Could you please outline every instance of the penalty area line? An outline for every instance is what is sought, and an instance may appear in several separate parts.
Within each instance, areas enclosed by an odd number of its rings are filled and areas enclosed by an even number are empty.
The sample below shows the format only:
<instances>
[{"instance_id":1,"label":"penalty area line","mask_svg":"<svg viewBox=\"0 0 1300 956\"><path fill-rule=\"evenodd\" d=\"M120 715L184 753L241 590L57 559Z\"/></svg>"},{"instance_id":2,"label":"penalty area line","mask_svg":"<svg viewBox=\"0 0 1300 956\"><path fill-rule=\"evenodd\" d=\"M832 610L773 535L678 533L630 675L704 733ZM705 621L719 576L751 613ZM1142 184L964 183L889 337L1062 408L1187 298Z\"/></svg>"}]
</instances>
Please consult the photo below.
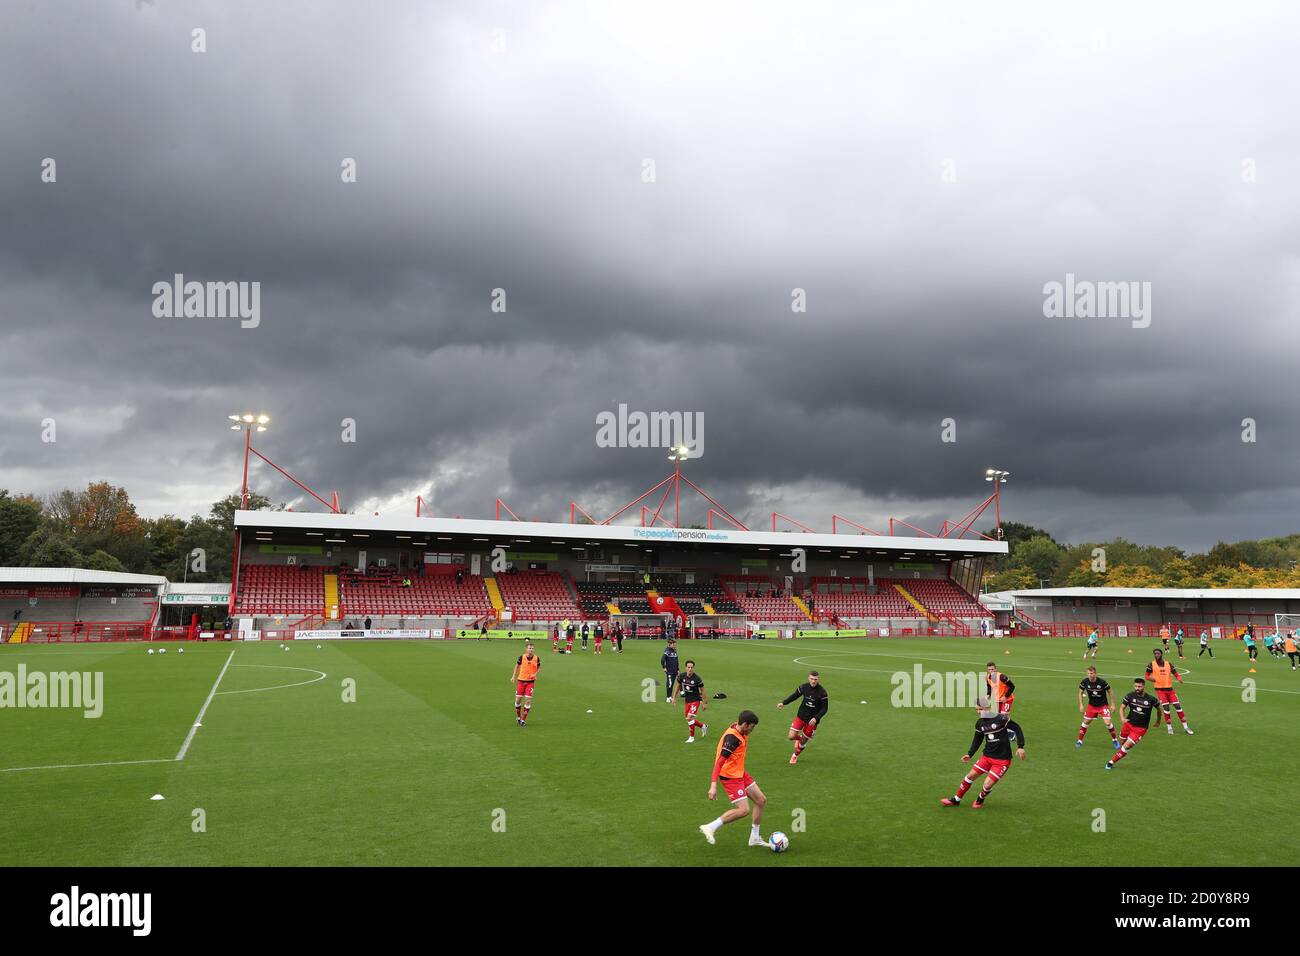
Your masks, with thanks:
<instances>
[{"instance_id":1,"label":"penalty area line","mask_svg":"<svg viewBox=\"0 0 1300 956\"><path fill-rule=\"evenodd\" d=\"M217 689L233 658L235 651L232 649L221 671L218 675L209 693L174 760L179 761L183 760L209 706L216 695Z\"/></svg>"},{"instance_id":2,"label":"penalty area line","mask_svg":"<svg viewBox=\"0 0 1300 956\"><path fill-rule=\"evenodd\" d=\"M111 766L118 766L148 764L174 762L174 758L158 758L154 759L97 762L74 764L49 765L7 768L0 769L0 773L5 773L57 769L72 769Z\"/></svg>"}]
</instances>

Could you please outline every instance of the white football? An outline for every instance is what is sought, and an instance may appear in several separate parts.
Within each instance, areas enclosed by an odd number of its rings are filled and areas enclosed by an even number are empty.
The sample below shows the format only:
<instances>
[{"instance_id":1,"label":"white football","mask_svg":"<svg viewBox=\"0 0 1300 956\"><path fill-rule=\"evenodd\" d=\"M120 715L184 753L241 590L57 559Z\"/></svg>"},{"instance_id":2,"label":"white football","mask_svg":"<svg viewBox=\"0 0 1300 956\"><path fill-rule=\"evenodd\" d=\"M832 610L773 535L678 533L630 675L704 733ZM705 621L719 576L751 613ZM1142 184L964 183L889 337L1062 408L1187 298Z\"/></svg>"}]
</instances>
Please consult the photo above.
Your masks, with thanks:
<instances>
[{"instance_id":1,"label":"white football","mask_svg":"<svg viewBox=\"0 0 1300 956\"><path fill-rule=\"evenodd\" d=\"M153 648L149 648L147 653L152 656L154 654L154 650Z\"/></svg>"}]
</instances>

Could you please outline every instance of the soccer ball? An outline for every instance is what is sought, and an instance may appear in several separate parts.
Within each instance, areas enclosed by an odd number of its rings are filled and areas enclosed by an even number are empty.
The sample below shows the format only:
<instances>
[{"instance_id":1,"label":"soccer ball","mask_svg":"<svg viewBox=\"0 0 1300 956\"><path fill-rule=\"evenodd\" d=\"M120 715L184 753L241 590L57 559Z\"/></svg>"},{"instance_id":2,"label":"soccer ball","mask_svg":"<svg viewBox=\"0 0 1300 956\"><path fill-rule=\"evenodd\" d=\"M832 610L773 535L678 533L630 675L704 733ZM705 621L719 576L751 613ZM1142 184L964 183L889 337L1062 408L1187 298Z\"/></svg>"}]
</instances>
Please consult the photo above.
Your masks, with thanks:
<instances>
[{"instance_id":1,"label":"soccer ball","mask_svg":"<svg viewBox=\"0 0 1300 956\"><path fill-rule=\"evenodd\" d=\"M166 648L160 648L158 652L160 653L158 654L165 654Z\"/></svg>"},{"instance_id":2,"label":"soccer ball","mask_svg":"<svg viewBox=\"0 0 1300 956\"><path fill-rule=\"evenodd\" d=\"M183 648L179 648L178 651L179 654L183 654L184 653L184 649Z\"/></svg>"},{"instance_id":3,"label":"soccer ball","mask_svg":"<svg viewBox=\"0 0 1300 956\"><path fill-rule=\"evenodd\" d=\"M778 831L772 833L769 838L769 843L773 851L779 853L783 852L789 847L789 841L787 836L782 832Z\"/></svg>"},{"instance_id":4,"label":"soccer ball","mask_svg":"<svg viewBox=\"0 0 1300 956\"><path fill-rule=\"evenodd\" d=\"M289 647L287 646L282 646L282 649L286 652L290 651L289 650Z\"/></svg>"},{"instance_id":5,"label":"soccer ball","mask_svg":"<svg viewBox=\"0 0 1300 956\"><path fill-rule=\"evenodd\" d=\"M154 649L153 648L149 648L147 652L151 657L154 653Z\"/></svg>"}]
</instances>

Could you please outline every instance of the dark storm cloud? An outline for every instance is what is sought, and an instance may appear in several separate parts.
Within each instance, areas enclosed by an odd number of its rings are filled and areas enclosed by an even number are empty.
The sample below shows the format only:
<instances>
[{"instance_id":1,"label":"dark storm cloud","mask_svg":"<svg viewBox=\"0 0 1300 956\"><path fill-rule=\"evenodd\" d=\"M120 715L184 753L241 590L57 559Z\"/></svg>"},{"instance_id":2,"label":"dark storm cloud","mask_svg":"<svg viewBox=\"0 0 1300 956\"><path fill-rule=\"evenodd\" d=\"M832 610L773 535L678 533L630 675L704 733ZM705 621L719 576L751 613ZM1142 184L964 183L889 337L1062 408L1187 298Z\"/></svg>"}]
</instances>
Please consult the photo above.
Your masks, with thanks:
<instances>
[{"instance_id":1,"label":"dark storm cloud","mask_svg":"<svg viewBox=\"0 0 1300 956\"><path fill-rule=\"evenodd\" d=\"M1212 6L1141 12L1111 5L1067 15L1027 5L995 15L941 4L914 11L732 6L498 5L128 4L11 5L0 30L0 320L9 400L0 412L1 486L41 492L102 477L126 485L148 513L199 511L238 480L238 438L221 424L229 411L268 409L275 419L262 447L302 478L357 508L413 509L415 493L432 494L438 513L488 514L498 493L522 516L560 518L573 498L600 518L669 471L663 450L597 448L596 415L618 407L703 413L706 453L688 469L707 490L756 526L775 509L824 528L833 510L875 527L893 513L933 527L979 500L987 465L1013 470L1006 513L1073 538L1114 535L1200 547L1222 537L1291 532L1299 479L1291 408L1300 266L1296 237L1294 78L1287 48L1298 15L1278 4L1227 20ZM179 272L191 279L261 281L262 323L153 318L151 286ZM1044 318L1042 286L1065 277L1152 282L1153 322ZM45 156L58 160L58 184L38 180ZM206 28L208 53L189 52L192 28ZM344 157L358 160L358 183L339 182ZM261 473L258 488L283 499L290 490ZM58 443L39 442L44 417L59 423ZM792 289L807 290L808 313L790 311ZM489 310L492 289L506 289L508 312ZM1245 417L1258 422L1258 442L1240 441ZM357 421L357 443L340 441L343 419ZM956 420L956 444L939 440L945 418ZM641 182L645 158L655 161L656 182Z\"/></svg>"}]
</instances>

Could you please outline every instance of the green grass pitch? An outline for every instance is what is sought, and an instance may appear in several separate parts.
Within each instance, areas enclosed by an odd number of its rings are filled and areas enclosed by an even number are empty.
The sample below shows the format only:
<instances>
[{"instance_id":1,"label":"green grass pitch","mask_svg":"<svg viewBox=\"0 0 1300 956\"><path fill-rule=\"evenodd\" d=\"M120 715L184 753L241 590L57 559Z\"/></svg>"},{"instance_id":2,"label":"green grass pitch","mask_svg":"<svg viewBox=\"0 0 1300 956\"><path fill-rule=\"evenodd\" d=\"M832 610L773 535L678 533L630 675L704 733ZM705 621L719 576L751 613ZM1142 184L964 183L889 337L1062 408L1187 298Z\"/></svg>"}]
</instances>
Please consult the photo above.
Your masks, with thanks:
<instances>
[{"instance_id":1,"label":"green grass pitch","mask_svg":"<svg viewBox=\"0 0 1300 956\"><path fill-rule=\"evenodd\" d=\"M1094 722L1083 750L1075 750L1082 640L981 638L682 642L683 658L695 657L709 693L723 691L728 699L709 702L709 737L688 747L681 706L664 703L657 641L627 642L624 654L555 656L546 644L533 715L526 729L515 726L510 673L518 642L311 642L192 646L149 657L143 645L0 647L0 671L103 671L105 712L96 720L68 710L0 709L1 865L717 865L721 866L878 865L1284 865L1300 857L1300 830L1290 825L1300 775L1294 752L1300 705L1300 673L1263 653L1253 676L1238 642L1216 642L1217 659L1189 657L1180 692L1196 737L1153 731L1114 772L1102 770L1111 748L1103 726ZM1028 735L1028 761L1017 761L982 810L940 808L961 777L975 719L972 710L891 707L891 675L912 670L979 671L992 658L1017 682L1014 716ZM762 833L781 828L792 840L784 856L748 847L745 824L726 826L710 847L696 829L728 806L705 798L717 736L743 707L762 717L749 747L749 769L769 797ZM794 710L774 707L812 668L820 670L832 702L824 727L796 767L785 737ZM1121 697L1149 658L1151 641L1105 641L1096 664ZM228 659L230 663L183 759L175 759ZM1242 679L1257 679L1257 699L1244 702ZM655 681L654 702L642 701L645 678ZM347 679L355 681L356 702L342 700Z\"/></svg>"}]
</instances>

